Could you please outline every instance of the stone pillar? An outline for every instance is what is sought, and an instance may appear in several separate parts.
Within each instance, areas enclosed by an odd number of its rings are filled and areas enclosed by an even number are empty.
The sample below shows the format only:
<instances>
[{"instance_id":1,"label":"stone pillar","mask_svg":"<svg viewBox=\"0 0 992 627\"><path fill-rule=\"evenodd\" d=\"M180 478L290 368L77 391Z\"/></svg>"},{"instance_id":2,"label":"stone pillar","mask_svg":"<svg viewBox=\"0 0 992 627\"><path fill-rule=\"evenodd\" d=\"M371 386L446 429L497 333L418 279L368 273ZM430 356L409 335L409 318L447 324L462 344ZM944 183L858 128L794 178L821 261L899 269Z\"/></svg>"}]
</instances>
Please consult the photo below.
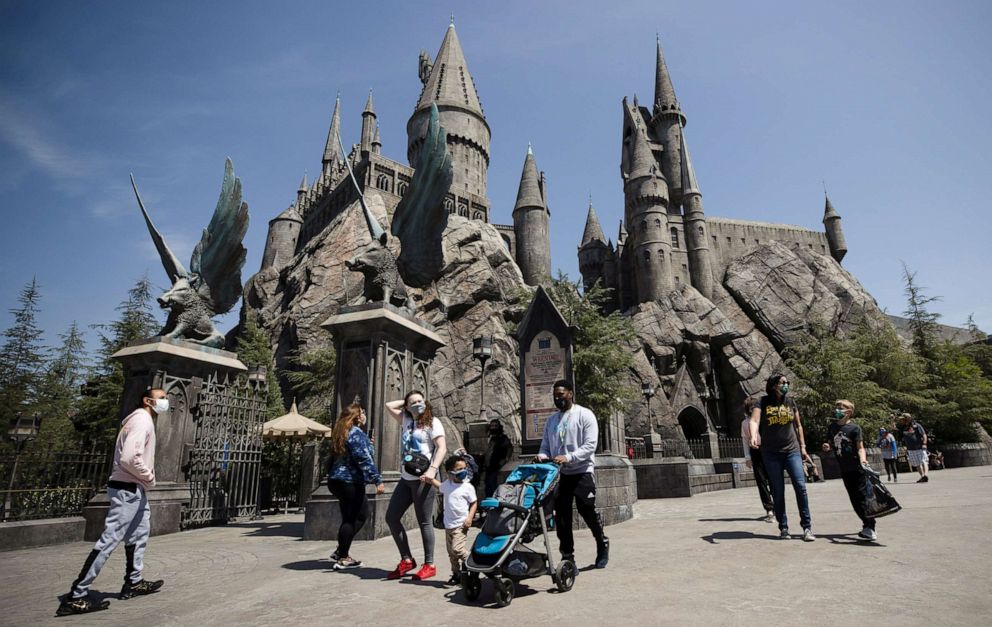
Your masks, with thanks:
<instances>
[{"instance_id":1,"label":"stone pillar","mask_svg":"<svg viewBox=\"0 0 992 627\"><path fill-rule=\"evenodd\" d=\"M246 371L245 365L231 352L206 347L185 341L157 337L127 347L112 355L123 364L125 380L119 419L123 418L139 405L147 388L162 388L167 392L171 410L154 418L156 429L156 453L155 458L156 486L148 490L151 513L152 536L176 532L181 528L183 507L191 502L191 491L185 467L194 444L193 410L198 405L198 395L203 381L212 375L221 379L235 376ZM82 509L87 526L83 537L88 541L95 541L101 535L110 502L105 492L100 492Z\"/></svg>"},{"instance_id":2,"label":"stone pillar","mask_svg":"<svg viewBox=\"0 0 992 627\"><path fill-rule=\"evenodd\" d=\"M708 431L704 436L709 440L710 459L716 459L720 458L719 441L719 434L714 431Z\"/></svg>"},{"instance_id":3,"label":"stone pillar","mask_svg":"<svg viewBox=\"0 0 992 627\"><path fill-rule=\"evenodd\" d=\"M408 312L385 303L372 303L364 305L344 308L321 325L333 333L338 357L338 370L336 380L336 408L338 412L357 398L364 405L368 419L367 428L374 431L377 464L386 485L386 494L370 498L370 518L356 538L362 540L376 539L390 534L385 522L385 511L391 494L399 477L400 455L400 425L386 413L385 402L403 397L409 390L418 389L430 399L431 363L438 348L446 344L431 326L417 319ZM338 503L330 493L324 477L307 502L304 535L305 540L334 540L341 521ZM416 525L412 507L404 519L405 527L410 528Z\"/></svg>"}]
</instances>

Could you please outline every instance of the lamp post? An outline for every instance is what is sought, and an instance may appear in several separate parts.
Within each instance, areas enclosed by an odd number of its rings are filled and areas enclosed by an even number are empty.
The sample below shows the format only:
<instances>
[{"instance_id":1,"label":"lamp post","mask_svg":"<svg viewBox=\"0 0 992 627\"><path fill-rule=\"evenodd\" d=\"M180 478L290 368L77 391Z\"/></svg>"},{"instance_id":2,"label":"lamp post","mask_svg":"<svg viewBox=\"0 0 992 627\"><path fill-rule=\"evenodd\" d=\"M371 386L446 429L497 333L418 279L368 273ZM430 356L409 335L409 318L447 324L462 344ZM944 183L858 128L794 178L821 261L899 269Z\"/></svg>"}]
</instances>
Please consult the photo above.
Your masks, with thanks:
<instances>
[{"instance_id":1,"label":"lamp post","mask_svg":"<svg viewBox=\"0 0 992 627\"><path fill-rule=\"evenodd\" d=\"M40 429L41 416L38 412L28 415L20 411L15 418L11 420L8 435L15 445L15 457L7 492L3 505L3 510L0 514L0 521L5 521L10 510L12 505L12 494L15 483L19 457L26 443L36 438Z\"/></svg>"},{"instance_id":2,"label":"lamp post","mask_svg":"<svg viewBox=\"0 0 992 627\"><path fill-rule=\"evenodd\" d=\"M493 355L493 335L487 337L483 336L473 338L473 358L478 359L481 365L481 384L480 407L480 420L484 422L487 418L485 406L485 385L486 363Z\"/></svg>"},{"instance_id":3,"label":"lamp post","mask_svg":"<svg viewBox=\"0 0 992 627\"><path fill-rule=\"evenodd\" d=\"M653 422L653 414L651 408L651 398L657 393L654 387L650 382L646 381L642 383L641 387L642 395L646 398L649 415L649 430L651 434L655 433Z\"/></svg>"}]
</instances>

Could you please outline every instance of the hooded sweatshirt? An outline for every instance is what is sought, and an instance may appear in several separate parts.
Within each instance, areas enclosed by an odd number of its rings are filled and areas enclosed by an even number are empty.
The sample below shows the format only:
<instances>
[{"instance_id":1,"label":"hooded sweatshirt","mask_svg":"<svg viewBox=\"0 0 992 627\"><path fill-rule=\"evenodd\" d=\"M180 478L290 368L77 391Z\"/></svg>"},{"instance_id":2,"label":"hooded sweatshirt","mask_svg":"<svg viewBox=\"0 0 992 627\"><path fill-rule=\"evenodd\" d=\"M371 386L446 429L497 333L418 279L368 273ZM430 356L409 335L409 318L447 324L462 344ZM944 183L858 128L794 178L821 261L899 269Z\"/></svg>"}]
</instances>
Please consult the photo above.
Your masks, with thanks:
<instances>
[{"instance_id":1,"label":"hooded sweatshirt","mask_svg":"<svg viewBox=\"0 0 992 627\"><path fill-rule=\"evenodd\" d=\"M127 416L123 421L116 443L112 471L109 480L135 483L139 483L147 488L155 485L154 461L156 440L154 423L149 410L140 407Z\"/></svg>"}]
</instances>

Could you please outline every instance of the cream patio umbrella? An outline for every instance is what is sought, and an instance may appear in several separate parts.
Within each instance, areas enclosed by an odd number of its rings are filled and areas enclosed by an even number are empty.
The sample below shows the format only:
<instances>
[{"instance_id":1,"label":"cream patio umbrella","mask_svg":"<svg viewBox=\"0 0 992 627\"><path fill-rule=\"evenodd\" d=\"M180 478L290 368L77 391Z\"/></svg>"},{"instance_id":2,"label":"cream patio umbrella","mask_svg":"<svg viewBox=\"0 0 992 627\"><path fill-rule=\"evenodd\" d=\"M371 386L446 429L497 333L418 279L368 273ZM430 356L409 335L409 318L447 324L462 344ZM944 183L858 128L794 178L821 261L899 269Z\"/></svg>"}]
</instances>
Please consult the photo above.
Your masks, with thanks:
<instances>
[{"instance_id":1,"label":"cream patio umbrella","mask_svg":"<svg viewBox=\"0 0 992 627\"><path fill-rule=\"evenodd\" d=\"M262 427L262 435L264 439L272 440L285 439L306 439L331 437L332 427L321 424L298 413L295 398L289 413L264 423Z\"/></svg>"},{"instance_id":2,"label":"cream patio umbrella","mask_svg":"<svg viewBox=\"0 0 992 627\"><path fill-rule=\"evenodd\" d=\"M317 422L298 413L295 398L289 413L264 423L262 427L262 438L270 441L287 440L291 442L289 451L290 459L294 453L300 454L302 442L313 439L317 440L330 437L333 429ZM303 484L303 474L301 468L299 493L300 509L302 511L305 492ZM288 512L288 499L285 512ZM303 464L303 457L298 460Z\"/></svg>"}]
</instances>

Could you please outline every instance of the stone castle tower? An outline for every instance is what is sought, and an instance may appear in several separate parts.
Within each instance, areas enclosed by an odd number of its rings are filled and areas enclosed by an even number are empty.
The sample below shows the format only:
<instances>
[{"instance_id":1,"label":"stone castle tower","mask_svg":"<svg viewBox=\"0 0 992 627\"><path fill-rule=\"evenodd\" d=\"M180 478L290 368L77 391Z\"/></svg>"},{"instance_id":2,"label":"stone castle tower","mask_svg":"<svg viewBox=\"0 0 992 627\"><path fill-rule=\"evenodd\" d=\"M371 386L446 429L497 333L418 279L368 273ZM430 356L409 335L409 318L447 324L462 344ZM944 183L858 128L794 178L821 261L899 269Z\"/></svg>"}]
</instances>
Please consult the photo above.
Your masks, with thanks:
<instances>
[{"instance_id":1,"label":"stone castle tower","mask_svg":"<svg viewBox=\"0 0 992 627\"><path fill-rule=\"evenodd\" d=\"M340 97L336 99L322 159L321 174L309 186L305 175L292 206L271 221L261 269L279 271L312 239L321 233L337 215L358 198L348 173L349 164L362 190L374 189L383 199L389 217L405 193L413 175L413 168L382 155L382 143L371 90L361 115L360 140L347 155L341 153L341 128ZM441 123L447 132L447 147L452 156L453 182L443 203L448 212L472 220L490 222L490 202L487 196L487 180L491 132L453 23L448 26L437 55L433 59L423 50L419 55L419 76L423 87L408 123L407 159L412 163L424 140L432 104L437 105ZM538 171L529 149L513 211L514 225L494 225L519 266L528 284L546 283L551 275L549 220L544 175Z\"/></svg>"},{"instance_id":2,"label":"stone castle tower","mask_svg":"<svg viewBox=\"0 0 992 627\"><path fill-rule=\"evenodd\" d=\"M655 93L652 109L640 106L635 95L632 102L622 99L621 175L624 192L624 210L616 247L606 240L596 214L590 206L585 229L578 253L580 270L585 286L598 282L614 289L613 308L627 309L636 304L656 300L687 283L709 299L729 262L770 241L780 241L830 255L839 263L847 251L840 218L827 198L823 221L825 232L816 232L796 226L707 217L704 212L702 194L692 162L685 134L686 117L677 98L659 39L656 46Z\"/></svg>"}]
</instances>

